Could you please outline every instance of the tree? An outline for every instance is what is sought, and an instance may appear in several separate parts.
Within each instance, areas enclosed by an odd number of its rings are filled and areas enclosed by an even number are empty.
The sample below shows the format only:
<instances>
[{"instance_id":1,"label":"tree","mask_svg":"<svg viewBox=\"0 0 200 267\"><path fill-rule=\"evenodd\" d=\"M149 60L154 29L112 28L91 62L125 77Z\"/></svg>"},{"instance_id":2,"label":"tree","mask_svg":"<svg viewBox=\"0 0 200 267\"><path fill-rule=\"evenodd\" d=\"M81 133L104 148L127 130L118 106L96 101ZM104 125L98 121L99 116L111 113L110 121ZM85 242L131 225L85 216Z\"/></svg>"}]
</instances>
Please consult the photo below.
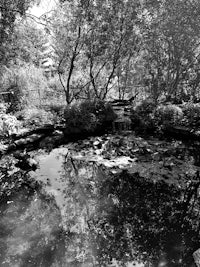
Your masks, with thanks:
<instances>
[{"instance_id":1,"label":"tree","mask_svg":"<svg viewBox=\"0 0 200 267\"><path fill-rule=\"evenodd\" d=\"M178 0L172 1L167 0L163 1L147 1L147 4L141 8L139 15L140 23L140 30L143 37L144 44L143 48L145 53L145 67L149 73L145 79L155 100L164 92L165 95L173 95L175 96L182 93L184 88L191 87L192 84L195 90L199 83L199 71L198 67L199 61L199 46L200 34L199 30L200 24L200 5L199 1L193 0L188 1L184 0Z\"/></svg>"},{"instance_id":2,"label":"tree","mask_svg":"<svg viewBox=\"0 0 200 267\"><path fill-rule=\"evenodd\" d=\"M11 51L13 56L11 61L15 64L25 64L27 63L32 64L38 67L40 66L43 55L46 45L48 42L48 37L44 30L37 27L37 24L32 21L28 20L24 20L19 23L18 22L13 32L13 39Z\"/></svg>"},{"instance_id":3,"label":"tree","mask_svg":"<svg viewBox=\"0 0 200 267\"><path fill-rule=\"evenodd\" d=\"M53 40L56 53L58 57L58 72L59 78L64 90L67 104L70 104L74 99L78 93L76 89L77 89L78 85L78 81L74 80L74 73L78 73L79 66L83 65L78 62L81 61L81 55L84 42L83 43L85 29L83 27L84 23L83 22L82 10L79 8L79 4L75 2L72 1L61 4L54 13L52 18L53 22L53 26L54 38ZM79 65L77 68L77 63Z\"/></svg>"},{"instance_id":4,"label":"tree","mask_svg":"<svg viewBox=\"0 0 200 267\"><path fill-rule=\"evenodd\" d=\"M129 1L119 0L117 4L111 0L109 1L65 1L54 16L54 29L57 51L59 58L58 70L61 82L65 91L67 104L69 103L79 94L84 92L91 96L101 99L105 99L110 88L114 86L113 82L116 75L118 66L122 63L122 59L135 50L136 38L134 26L136 17L136 11L137 1Z\"/></svg>"},{"instance_id":5,"label":"tree","mask_svg":"<svg viewBox=\"0 0 200 267\"><path fill-rule=\"evenodd\" d=\"M1 65L3 64L7 64L12 54L10 54L10 50L12 46L12 41L13 33L16 23L20 16L22 17L25 16L26 12L30 6L34 1L35 0L2 0L0 4L0 37L1 35L0 42L0 61Z\"/></svg>"},{"instance_id":6,"label":"tree","mask_svg":"<svg viewBox=\"0 0 200 267\"><path fill-rule=\"evenodd\" d=\"M87 19L91 30L87 40L86 53L88 60L88 71L93 89L97 98L104 99L106 98L107 94L112 87L116 85L114 81L120 67L123 63L124 59L133 56L135 52L135 48L137 40L134 27L135 24L137 1L118 1L117 4L113 1L96 1L90 9L90 12ZM92 11L92 20L91 17L91 13Z\"/></svg>"}]
</instances>

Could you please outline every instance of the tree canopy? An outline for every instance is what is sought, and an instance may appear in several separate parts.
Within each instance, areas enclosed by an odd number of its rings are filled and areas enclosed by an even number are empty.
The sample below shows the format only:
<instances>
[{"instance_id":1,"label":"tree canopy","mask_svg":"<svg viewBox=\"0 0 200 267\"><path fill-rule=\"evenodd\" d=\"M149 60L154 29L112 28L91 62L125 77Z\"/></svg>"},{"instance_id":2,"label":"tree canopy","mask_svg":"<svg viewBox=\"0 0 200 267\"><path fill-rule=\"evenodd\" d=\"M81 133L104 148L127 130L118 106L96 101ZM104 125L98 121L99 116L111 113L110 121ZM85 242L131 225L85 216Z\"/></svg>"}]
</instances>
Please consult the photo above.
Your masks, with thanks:
<instances>
[{"instance_id":1,"label":"tree canopy","mask_svg":"<svg viewBox=\"0 0 200 267\"><path fill-rule=\"evenodd\" d=\"M172 2L167 0L163 1L130 1L120 0L116 1L111 0L107 1L62 1L53 16L53 30L55 38L55 45L59 58L59 72L63 86L69 98L69 102L81 91L87 92L87 95L103 99L107 96L112 88L118 91L119 97L124 97L125 92L131 92L126 89L132 87L132 92L137 83L145 88L152 95L154 99L158 99L161 95L178 95L189 90L192 95L196 94L199 84L199 73L198 69L199 55L199 49L200 3L194 0L188 1L177 0Z\"/></svg>"},{"instance_id":2,"label":"tree canopy","mask_svg":"<svg viewBox=\"0 0 200 267\"><path fill-rule=\"evenodd\" d=\"M0 42L0 61L1 65L7 63L7 62L12 55L10 55L10 49L12 49L12 47L13 33L17 22L19 18L25 16L26 12L31 5L32 3L33 5L34 0L2 0L0 4L0 37L1 35Z\"/></svg>"}]
</instances>

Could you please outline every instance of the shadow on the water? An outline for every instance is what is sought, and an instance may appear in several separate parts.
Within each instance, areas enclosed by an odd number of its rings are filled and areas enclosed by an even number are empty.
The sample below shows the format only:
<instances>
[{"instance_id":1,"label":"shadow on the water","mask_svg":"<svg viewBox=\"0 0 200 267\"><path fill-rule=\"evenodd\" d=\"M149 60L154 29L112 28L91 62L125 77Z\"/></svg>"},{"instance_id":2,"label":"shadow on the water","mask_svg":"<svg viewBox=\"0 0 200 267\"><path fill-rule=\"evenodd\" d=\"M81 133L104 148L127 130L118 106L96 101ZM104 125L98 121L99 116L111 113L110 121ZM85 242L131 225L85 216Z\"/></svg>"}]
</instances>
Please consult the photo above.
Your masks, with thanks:
<instances>
[{"instance_id":1,"label":"shadow on the water","mask_svg":"<svg viewBox=\"0 0 200 267\"><path fill-rule=\"evenodd\" d=\"M52 267L128 266L141 266L158 267L193 266L192 253L200 247L199 236L199 174L195 173L195 178L183 187L168 183L163 180L153 181L140 176L139 172L118 171L114 170L110 171L104 167L99 167L94 163L77 160L65 156L64 150L55 149L48 155L41 157L39 170L29 175L42 182L42 189L53 196L48 198L41 193L41 187L36 190L30 189L26 186L21 186L16 193L7 197L0 207L1 214L0 223L0 266L13 267L37 266Z\"/></svg>"}]
</instances>

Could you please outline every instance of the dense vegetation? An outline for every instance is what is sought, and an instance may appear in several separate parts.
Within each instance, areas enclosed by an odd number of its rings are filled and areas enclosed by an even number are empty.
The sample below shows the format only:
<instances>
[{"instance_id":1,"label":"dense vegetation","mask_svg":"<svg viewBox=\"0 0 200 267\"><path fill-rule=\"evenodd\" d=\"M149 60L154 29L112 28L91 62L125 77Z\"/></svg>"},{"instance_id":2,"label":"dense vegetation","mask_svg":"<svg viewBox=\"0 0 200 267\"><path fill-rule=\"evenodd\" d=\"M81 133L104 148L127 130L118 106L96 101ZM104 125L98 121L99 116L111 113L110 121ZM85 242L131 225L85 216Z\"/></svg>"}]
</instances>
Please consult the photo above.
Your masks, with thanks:
<instances>
[{"instance_id":1,"label":"dense vegetation","mask_svg":"<svg viewBox=\"0 0 200 267\"><path fill-rule=\"evenodd\" d=\"M39 114L44 114L43 110L51 110L52 105L62 106L73 103L78 99L95 100L93 99L108 100L115 98L124 99L130 98L137 93L137 103L146 97L156 104L162 101L169 101L178 103L191 101L196 102L199 98L199 35L200 19L199 14L200 4L198 0L183 1L177 0L172 2L168 0L162 1L126 1L122 0L114 1L59 1L53 11L38 18L31 14L30 5L37 4L32 1L21 0L15 1L2 1L0 7L1 19L0 23L1 35L0 51L1 74L0 83L1 93L8 93L1 95L2 101L11 103L8 112L14 112L24 110L24 113L37 113L29 109L39 109Z\"/></svg>"},{"instance_id":2,"label":"dense vegetation","mask_svg":"<svg viewBox=\"0 0 200 267\"><path fill-rule=\"evenodd\" d=\"M13 262L17 256L26 266L32 257L31 250L38 243L39 249L33 253L36 264L50 267L51 262L39 262L40 248L46 242L46 226L52 226L46 246L47 255L54 249L57 263L60 267L58 250L70 254L70 247L66 252L63 244L70 246L72 241L72 254L76 255L77 244L84 247L89 236L94 244L90 259L95 254L97 265L106 266L113 259L120 260L122 265L136 258L158 264L161 254L166 251L165 260L177 266L188 266L192 261L192 254L199 246L199 173L200 159L199 152L200 130L200 30L200 0L62 0L55 2L54 9L38 17L32 14L32 7L45 0L1 0L0 5L0 152L1 159L0 172L0 194L4 200L0 206L9 211L16 210L15 217L20 208L15 203L26 202L23 191L30 195L26 207L30 206L31 216L24 209L19 217L21 221L16 231L20 232L27 217L37 219L30 234L36 231L37 225L43 224L42 232L35 242L28 241L31 245L25 258L13 249ZM40 212L46 209L40 202L32 203L37 199L43 198L42 185L29 178L29 172L37 169L38 163L31 154L33 148L43 148L51 150L64 142L89 136L94 136L83 141L70 143L64 148L66 153L62 157L62 168L53 170L65 183L63 190L65 209L60 212L66 216L64 223L66 241L63 236L58 209L52 214L53 205L45 214L44 221L40 222ZM91 220L87 225L87 232L73 232L80 215ZM9 227L14 230L16 217L8 226L4 226L9 247L12 241L9 237ZM129 126L121 128L132 132L109 133L121 124ZM170 139L169 133L188 140L184 143ZM180 249L174 257L168 249L178 244ZM61 238L60 246L53 245L54 238ZM117 114L116 107L121 109L123 114ZM169 236L174 238L172 245L169 241ZM53 161L61 160L57 154ZM55 225L50 222L58 217ZM67 260L74 260L74 256L69 256ZM4 256L0 254L0 261L3 262ZM42 193L37 198L35 191ZM165 137L164 142L156 139ZM22 196L15 198L19 191ZM152 134L154 139L147 140ZM77 240L84 240L80 245ZM134 168L128 169L132 163ZM50 220L46 220L51 212ZM4 247L4 243L0 243L0 247ZM128 112L128 119L124 114Z\"/></svg>"}]
</instances>

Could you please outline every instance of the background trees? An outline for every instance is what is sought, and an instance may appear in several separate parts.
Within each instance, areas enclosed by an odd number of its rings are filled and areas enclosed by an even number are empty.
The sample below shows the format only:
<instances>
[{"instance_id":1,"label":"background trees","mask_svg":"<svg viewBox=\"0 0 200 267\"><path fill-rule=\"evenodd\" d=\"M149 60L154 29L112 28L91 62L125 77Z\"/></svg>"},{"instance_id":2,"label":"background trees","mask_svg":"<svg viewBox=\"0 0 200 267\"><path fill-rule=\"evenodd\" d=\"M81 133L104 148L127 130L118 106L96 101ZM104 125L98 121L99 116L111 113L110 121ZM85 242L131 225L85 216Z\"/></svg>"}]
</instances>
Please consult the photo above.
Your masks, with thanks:
<instances>
[{"instance_id":1,"label":"background trees","mask_svg":"<svg viewBox=\"0 0 200 267\"><path fill-rule=\"evenodd\" d=\"M104 100L113 87L121 99L128 93L133 94L135 86L139 83L156 101L161 95L168 96L176 96L190 93L193 97L197 93L200 77L198 68L199 58L199 33L200 19L199 12L200 6L199 2L194 0L188 1L184 0L182 1L178 0L171 2L167 0L163 1L132 1L118 0L117 3L112 0L106 1L95 1L64 1L54 15L54 33L59 56L59 73L63 78L62 82L68 95L70 91L78 92L84 90L88 97L93 97L103 99Z\"/></svg>"},{"instance_id":2,"label":"background trees","mask_svg":"<svg viewBox=\"0 0 200 267\"><path fill-rule=\"evenodd\" d=\"M66 100L70 103L76 95L81 93L87 97L91 98L105 99L109 91L114 85L114 81L117 76L117 69L119 74L120 65L124 65L124 59L133 55L136 48L136 42L137 38L135 32L134 23L136 19L136 11L137 3L133 1L120 1L116 2L112 1L90 1L86 2L80 1L65 1L57 10L54 15L54 24L53 29L55 36L55 45L59 59L58 68L60 79L66 94Z\"/></svg>"},{"instance_id":3,"label":"background trees","mask_svg":"<svg viewBox=\"0 0 200 267\"><path fill-rule=\"evenodd\" d=\"M1 35L0 42L0 63L5 65L8 61L13 55L14 54L10 53L10 48L12 51L12 47L13 33L17 22L20 17L24 17L26 12L31 5L32 3L33 5L34 0L2 0L0 4L0 37Z\"/></svg>"},{"instance_id":4,"label":"background trees","mask_svg":"<svg viewBox=\"0 0 200 267\"><path fill-rule=\"evenodd\" d=\"M177 98L190 97L194 99L198 99L200 76L199 70L200 12L200 3L196 0L176 0L172 2L168 0L161 1L115 0L91 0L85 1L77 0L56 2L55 11L43 16L43 27L39 28L35 22L25 19L26 11L34 1L26 0L10 1L3 1L0 7L1 17L0 28L2 37L0 43L0 54L1 70L6 67L32 64L38 68L42 68L45 47L49 44L53 51L48 57L57 71L56 76L53 72L48 76L47 87L54 88L55 94L64 95L67 105L78 99L92 99L129 98L133 96L139 91L138 97L152 97L155 101L159 101L161 97L166 99L170 97Z\"/></svg>"},{"instance_id":5,"label":"background trees","mask_svg":"<svg viewBox=\"0 0 200 267\"><path fill-rule=\"evenodd\" d=\"M165 1L156 1L152 3L150 2L140 10L140 14L139 16L141 24L140 30L143 36L145 67L147 71L146 81L154 98L157 99L161 94L177 96L179 94L187 93L188 89L193 96L199 84L199 72L198 68L199 60L199 40L200 34L199 29L200 17L199 13L200 5L198 1L182 1L178 0L171 2L167 0Z\"/></svg>"}]
</instances>

